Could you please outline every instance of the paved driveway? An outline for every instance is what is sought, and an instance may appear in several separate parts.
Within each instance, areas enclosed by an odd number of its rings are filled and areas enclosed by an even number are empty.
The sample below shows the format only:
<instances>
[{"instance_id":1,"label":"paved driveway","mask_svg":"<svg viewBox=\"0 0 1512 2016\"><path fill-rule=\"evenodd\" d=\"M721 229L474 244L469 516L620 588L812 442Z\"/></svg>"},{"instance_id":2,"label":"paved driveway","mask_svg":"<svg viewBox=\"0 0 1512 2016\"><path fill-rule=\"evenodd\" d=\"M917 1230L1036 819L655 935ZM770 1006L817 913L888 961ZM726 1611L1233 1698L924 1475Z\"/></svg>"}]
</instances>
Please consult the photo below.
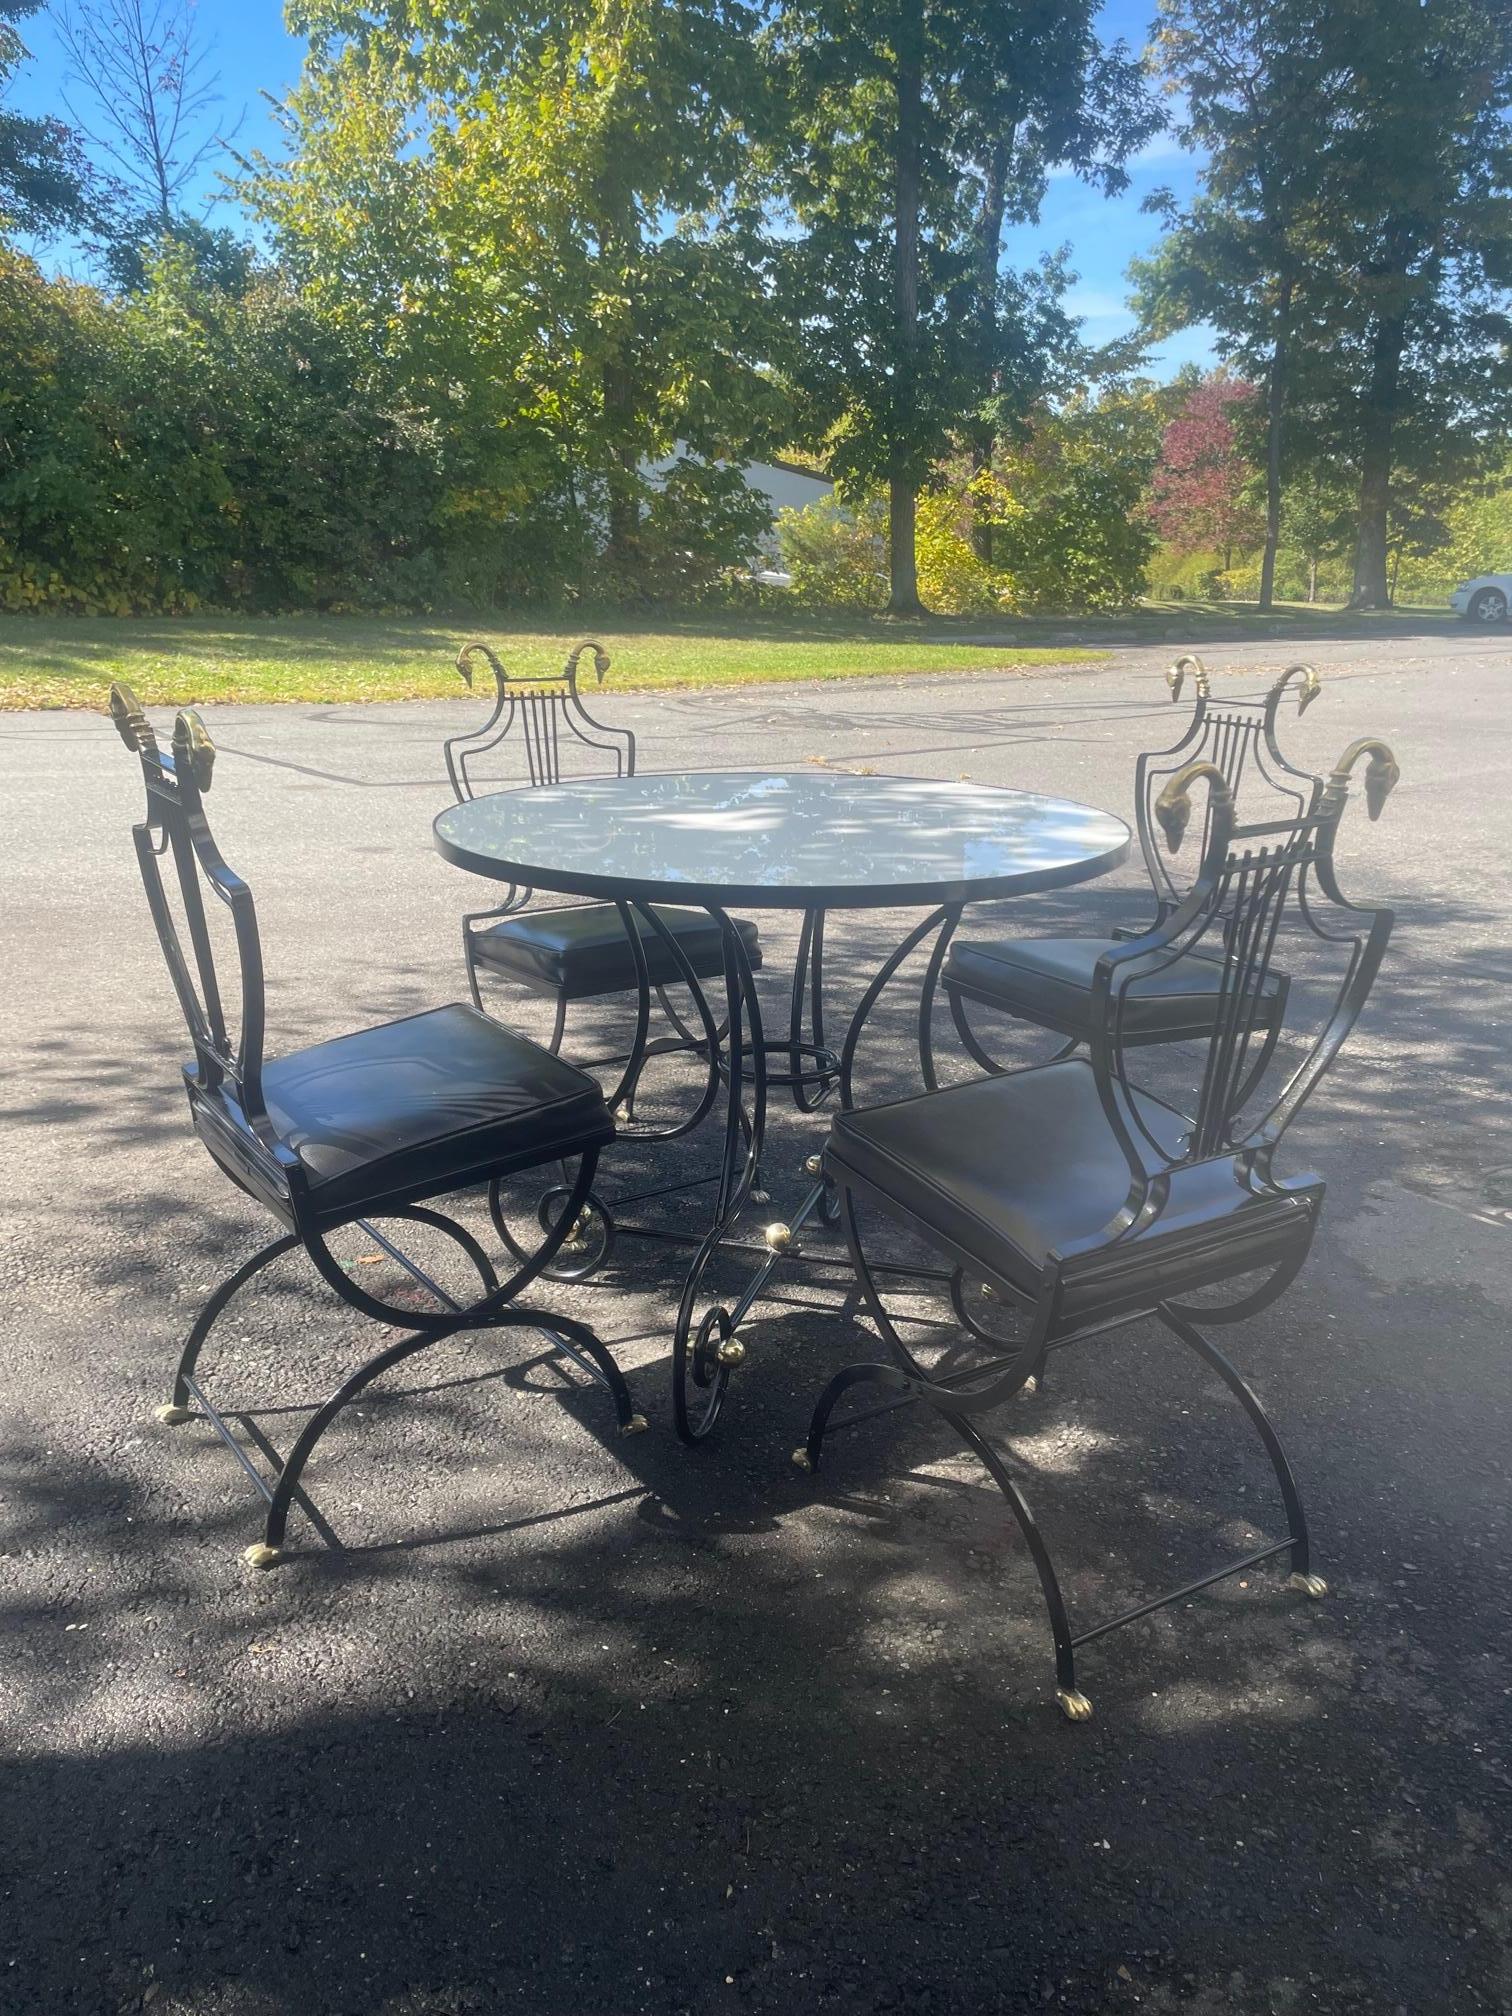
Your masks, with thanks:
<instances>
[{"instance_id":1,"label":"paved driveway","mask_svg":"<svg viewBox=\"0 0 1512 2016\"><path fill-rule=\"evenodd\" d=\"M1332 1183L1320 1250L1289 1298L1231 1338L1282 1425L1308 1497L1329 1603L1300 1606L1266 1570L1088 1649L1083 1676L1099 1719L1074 1731L1054 1714L1038 1591L996 1500L939 1429L912 1417L845 1438L811 1485L787 1465L817 1383L859 1343L839 1295L790 1282L763 1309L718 1442L690 1455L672 1440L664 1384L670 1277L656 1248L627 1246L617 1283L563 1294L618 1346L654 1432L620 1444L603 1403L515 1339L441 1347L327 1438L309 1482L344 1543L254 1578L236 1558L256 1527L254 1500L206 1429L153 1424L178 1338L207 1289L262 1233L183 1126L174 1013L129 852L135 769L97 718L5 716L4 1166L0 1564L6 1807L0 1823L0 2009L248 2016L434 2016L758 2010L1467 2012L1512 2004L1507 1591L1512 1154L1507 1128L1512 651L1494 637L1329 646L1323 695L1289 740L1310 767L1369 729L1397 747L1404 779L1378 827L1350 821L1347 882L1397 903L1400 924L1376 1007L1297 1147ZM428 822L444 798L438 738L469 718L462 705L215 711L217 836L259 892L277 1044L457 996L457 917L479 894L430 852ZM1133 753L1172 721L1155 652L1091 674L829 687L625 702L650 768L836 763L1051 789L1127 813ZM1048 1393L1003 1423L1084 1614L1136 1600L1272 1518L1269 1474L1214 1385L1145 1330L1067 1357ZM226 1329L205 1374L273 1437L351 1361L361 1333L289 1270ZM1134 864L1105 886L1017 911L1020 926L1140 912ZM836 924L838 992L855 994L892 924ZM1258 692L1284 645L1213 652L1227 691ZM813 1141L794 1123L779 1130L772 1182L782 1196ZM905 1068L900 1016L876 1052L879 1085Z\"/></svg>"}]
</instances>

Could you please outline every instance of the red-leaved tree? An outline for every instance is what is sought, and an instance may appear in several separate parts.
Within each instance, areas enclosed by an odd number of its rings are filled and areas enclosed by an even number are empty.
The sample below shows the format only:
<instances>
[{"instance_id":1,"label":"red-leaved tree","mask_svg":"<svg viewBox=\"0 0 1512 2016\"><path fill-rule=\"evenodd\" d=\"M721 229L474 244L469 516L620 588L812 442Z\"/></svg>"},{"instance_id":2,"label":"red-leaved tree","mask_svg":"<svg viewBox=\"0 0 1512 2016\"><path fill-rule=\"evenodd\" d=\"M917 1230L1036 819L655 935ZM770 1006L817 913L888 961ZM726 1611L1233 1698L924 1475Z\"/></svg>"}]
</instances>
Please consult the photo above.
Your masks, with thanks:
<instances>
[{"instance_id":1,"label":"red-leaved tree","mask_svg":"<svg viewBox=\"0 0 1512 2016\"><path fill-rule=\"evenodd\" d=\"M1146 508L1148 518L1160 538L1179 554L1217 550L1228 568L1235 549L1256 541L1262 528L1250 491L1257 470L1243 443L1237 423L1259 395L1255 385L1215 372L1194 387L1178 415L1166 426Z\"/></svg>"}]
</instances>

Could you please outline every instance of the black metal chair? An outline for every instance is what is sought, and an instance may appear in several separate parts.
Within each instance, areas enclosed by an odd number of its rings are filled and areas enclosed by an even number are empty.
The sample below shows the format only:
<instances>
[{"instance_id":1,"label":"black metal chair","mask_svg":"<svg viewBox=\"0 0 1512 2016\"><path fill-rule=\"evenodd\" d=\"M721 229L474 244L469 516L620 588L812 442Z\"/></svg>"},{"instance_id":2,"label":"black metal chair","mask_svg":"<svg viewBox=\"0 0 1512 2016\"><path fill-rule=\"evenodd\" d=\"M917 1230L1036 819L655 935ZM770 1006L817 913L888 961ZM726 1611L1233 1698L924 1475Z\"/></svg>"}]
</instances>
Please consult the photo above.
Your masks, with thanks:
<instances>
[{"instance_id":1,"label":"black metal chair","mask_svg":"<svg viewBox=\"0 0 1512 2016\"><path fill-rule=\"evenodd\" d=\"M1152 809L1169 778L1194 760L1212 762L1236 801L1257 784L1277 800L1287 816L1300 816L1316 807L1323 780L1289 763L1275 735L1278 710L1287 689L1297 682L1298 713L1303 713L1322 688L1314 668L1294 664L1274 683L1264 700L1212 703L1209 676L1199 660L1187 655L1165 674L1174 700L1179 700L1188 671L1193 675L1196 698L1191 719L1180 739L1169 748L1141 753L1135 768L1135 807L1139 842L1156 902L1154 925L1162 923L1178 906L1184 893L1170 860L1160 850ZM1095 974L1110 945L1139 934L1122 928L1111 936L952 941L940 977L957 1031L972 1060L990 1072L1001 1068L982 1043L967 1014L968 1001L1065 1037L1064 1057L1091 1040ZM1222 971L1207 952L1193 952L1132 987L1125 1006L1124 1041L1131 1046L1200 1039L1210 1033L1220 1006ZM1287 976L1271 971L1259 1007L1267 1029L1278 1035L1286 1013ZM933 1089L936 1079L927 1047L923 1056L924 1082Z\"/></svg>"},{"instance_id":2,"label":"black metal chair","mask_svg":"<svg viewBox=\"0 0 1512 2016\"><path fill-rule=\"evenodd\" d=\"M637 958L618 907L595 902L532 909L532 890L515 887L496 907L464 917L464 957L473 1004L482 1009L478 967L531 992L555 998L555 1023L547 1046L555 1053L561 1042L569 1003L638 990ZM585 706L578 686L578 665L591 650L600 686L611 662L599 643L586 640L569 653L561 676L512 677L488 645L472 641L460 651L456 668L470 689L473 683L472 657L481 655L493 673L496 698L490 715L476 731L447 740L444 750L449 779L459 803L476 796L471 770L476 761L516 737L523 746L528 784L533 787L561 783L563 750L574 745L612 757L615 777L635 773L636 744L633 732L600 723ZM700 1047L705 1039L682 1021L665 990L688 977L716 980L724 974L724 957L719 926L702 910L657 904L655 913L665 929L639 934L650 982L679 1037L675 1045L657 1042L647 1055L672 1047ZM738 925L752 970L761 968L761 949L756 924L742 919ZM633 1098L634 1081L622 1091L627 1107Z\"/></svg>"},{"instance_id":3,"label":"black metal chair","mask_svg":"<svg viewBox=\"0 0 1512 2016\"><path fill-rule=\"evenodd\" d=\"M110 710L123 741L140 757L147 811L133 833L146 894L195 1052L183 1071L192 1124L219 1168L278 1221L283 1230L216 1289L188 1335L161 1420L170 1426L192 1419L191 1399L239 1459L267 1503L264 1539L243 1554L250 1566L268 1568L280 1560L289 1510L296 1500L315 1517L299 1483L314 1446L342 1408L375 1378L426 1346L465 1330L512 1326L543 1330L576 1365L609 1388L622 1432L644 1429L617 1364L591 1329L575 1319L507 1306L550 1262L574 1227L613 1126L598 1082L466 1004L451 1004L275 1057L265 1057L264 965L252 891L221 857L204 812L216 751L197 713L178 714L170 752L163 751L132 692L113 685ZM344 1303L403 1333L345 1379L307 1421L269 1483L254 1465L198 1381L197 1363L211 1329L240 1289L276 1259L298 1247ZM564 1159L578 1164L562 1210L533 1251L503 1284L473 1234L422 1201ZM470 1305L459 1302L370 1222L374 1218L418 1222L454 1240L480 1277L484 1293ZM439 1305L435 1313L385 1302L358 1285L329 1247L333 1233L355 1223ZM204 884L230 910L238 969L239 1029L229 1014L204 897Z\"/></svg>"},{"instance_id":4,"label":"black metal chair","mask_svg":"<svg viewBox=\"0 0 1512 2016\"><path fill-rule=\"evenodd\" d=\"M1277 1435L1246 1383L1197 1326L1237 1321L1267 1307L1294 1278L1310 1249L1325 1191L1317 1175L1277 1175L1272 1162L1285 1129L1328 1069L1365 1004L1391 931L1391 912L1348 904L1335 881L1334 844L1351 769L1368 754L1367 805L1374 819L1399 773L1385 745L1364 739L1347 749L1314 806L1293 820L1237 827L1229 784L1214 762L1192 762L1168 779L1152 811L1174 853L1190 816L1192 786L1207 783L1207 844L1192 888L1147 934L1104 949L1091 980L1090 1052L836 1116L825 1155L864 1299L893 1362L856 1364L837 1373L819 1398L797 1465L815 1467L838 1399L863 1381L892 1390L895 1405L923 1399L950 1423L1005 1495L1038 1569L1054 1642L1058 1703L1072 1721L1092 1713L1075 1677L1074 1649L1113 1628L1286 1551L1294 1587L1319 1597L1301 1503ZM984 1417L1038 1375L1049 1351L1154 1316L1218 1372L1256 1426L1273 1466L1286 1511L1287 1537L1109 1621L1073 1634L1049 1553L1022 1492L983 1430ZM901 1226L946 1253L952 1305L974 1352L985 1346L993 1355L959 1370L926 1369L900 1335L883 1302L857 1226L858 1199L888 1218L891 1255ZM1181 1107L1139 1086L1128 1073L1143 995L1175 965L1199 954L1215 961L1216 1002L1193 1076L1195 1092ZM1296 1069L1279 1091L1257 1084L1256 1057L1271 1054L1266 985L1283 921L1346 968ZM995 1336L967 1307L968 1282L1027 1319L1027 1334L1015 1344ZM1191 1298L1238 1283L1217 1307Z\"/></svg>"}]
</instances>

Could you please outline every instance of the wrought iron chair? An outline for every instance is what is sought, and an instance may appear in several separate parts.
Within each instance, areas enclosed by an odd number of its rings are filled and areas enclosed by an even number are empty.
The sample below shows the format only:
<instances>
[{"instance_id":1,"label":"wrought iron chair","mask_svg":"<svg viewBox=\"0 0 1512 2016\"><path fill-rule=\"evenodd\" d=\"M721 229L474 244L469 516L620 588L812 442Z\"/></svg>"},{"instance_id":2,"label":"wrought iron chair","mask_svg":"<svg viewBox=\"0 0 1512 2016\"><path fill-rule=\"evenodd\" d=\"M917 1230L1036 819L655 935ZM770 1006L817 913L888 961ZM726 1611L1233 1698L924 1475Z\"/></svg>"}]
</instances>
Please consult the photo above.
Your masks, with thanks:
<instances>
[{"instance_id":1,"label":"wrought iron chair","mask_svg":"<svg viewBox=\"0 0 1512 2016\"><path fill-rule=\"evenodd\" d=\"M623 1433L644 1428L618 1366L593 1331L577 1320L506 1306L547 1267L575 1224L613 1126L598 1082L464 1003L444 1006L278 1056L266 1057L263 955L252 892L217 850L203 807L213 774L215 746L197 713L182 712L165 752L130 689L116 684L110 710L122 739L141 761L147 808L133 835L148 902L194 1049L183 1075L194 1129L220 1168L283 1228L215 1290L188 1334L161 1421L171 1426L192 1419L191 1399L240 1461L268 1505L263 1541L244 1550L248 1565L268 1569L281 1558L288 1513L296 1500L313 1515L299 1482L314 1447L341 1409L378 1376L426 1346L462 1331L498 1326L542 1329L580 1369L608 1387ZM404 1333L349 1375L312 1414L270 1482L258 1471L199 1382L197 1365L210 1331L240 1289L278 1257L300 1248L344 1303ZM565 1158L578 1164L563 1209L535 1249L502 1284L473 1234L422 1201ZM435 1313L387 1303L356 1284L330 1248L332 1234L355 1223L439 1305ZM459 1302L370 1222L373 1218L413 1221L453 1239L480 1277L484 1293L470 1305ZM236 953L239 1029L216 957L204 885L230 910Z\"/></svg>"},{"instance_id":2,"label":"wrought iron chair","mask_svg":"<svg viewBox=\"0 0 1512 2016\"><path fill-rule=\"evenodd\" d=\"M556 998L555 1023L547 1047L559 1049L570 1002L636 991L640 985L636 956L617 906L594 902L532 909L532 890L515 886L501 904L463 919L465 963L472 1001L482 1009L478 966L531 992ZM459 652L457 670L471 689L474 656L484 659L496 684L493 710L477 730L448 740L444 748L449 779L459 803L475 796L471 766L514 736L523 744L529 786L561 783L563 749L574 744L612 757L615 777L635 773L636 743L632 730L609 727L590 714L578 687L578 664L591 651L600 686L611 664L601 645L587 640L570 652L561 676L510 676L488 644L472 641ZM666 995L666 988L688 978L717 979L724 974L724 957L719 926L702 910L657 904L655 913L664 928L639 934L651 984L679 1039L651 1045L648 1056L668 1047L700 1047L704 1039L685 1024ZM742 919L738 925L753 971L762 965L756 924ZM628 1106L634 1091L633 1081L623 1092Z\"/></svg>"},{"instance_id":3,"label":"wrought iron chair","mask_svg":"<svg viewBox=\"0 0 1512 2016\"><path fill-rule=\"evenodd\" d=\"M836 1116L825 1155L863 1297L893 1362L856 1364L837 1373L819 1398L797 1466L817 1466L836 1402L860 1382L875 1382L894 1393L889 1405L924 1400L944 1417L989 1471L1023 1532L1039 1576L1054 1642L1058 1704L1072 1721L1092 1713L1076 1681L1075 1648L1122 1624L1281 1553L1290 1553L1291 1586L1319 1597L1299 1493L1276 1433L1246 1382L1197 1325L1234 1322L1266 1308L1297 1275L1313 1240L1325 1189L1317 1175L1278 1175L1272 1163L1285 1130L1333 1061L1369 996L1393 923L1389 910L1350 905L1336 883L1333 846L1352 768L1367 754L1367 806L1374 819L1399 773L1385 745L1364 739L1348 748L1313 806L1294 820L1238 827L1229 783L1214 762L1192 762L1168 779L1152 810L1174 853L1190 816L1192 787L1207 784L1207 842L1194 884L1147 934L1105 948L1093 972L1090 1052ZM1219 1374L1256 1426L1274 1468L1286 1514L1286 1537L1110 1620L1073 1634L1047 1546L1018 1485L984 1431L985 1415L1025 1387L1052 1350L1154 1316ZM947 1254L951 1301L973 1350L993 1352L960 1370L926 1369L904 1341L884 1305L857 1226L858 1199L905 1227ZM1185 1111L1130 1078L1142 986L1198 952L1215 960L1217 998ZM1266 983L1282 922L1327 947L1346 970L1326 1017L1285 1085L1257 1090L1256 1056L1270 1053ZM1028 1331L1016 1344L994 1336L966 1305L968 1281L1021 1313ZM1227 1287L1228 1300L1211 1307L1192 1298Z\"/></svg>"},{"instance_id":4,"label":"wrought iron chair","mask_svg":"<svg viewBox=\"0 0 1512 2016\"><path fill-rule=\"evenodd\" d=\"M1245 798L1247 785L1260 784L1290 816L1301 816L1316 806L1323 780L1291 764L1279 747L1275 727L1283 696L1296 681L1299 716L1322 689L1316 671L1307 664L1293 665L1274 683L1263 701L1212 702L1209 677L1200 660L1186 655L1165 674L1174 700L1179 701L1188 672L1194 677L1195 707L1184 733L1172 747L1140 754L1135 773L1136 820L1141 850L1155 898L1155 926L1163 922L1182 901L1183 892L1172 863L1159 847L1153 809L1166 782L1189 762L1212 762L1235 799ZM1120 928L1109 938L1079 936L985 941L952 941L940 976L958 1034L972 1059L989 1072L1002 1068L986 1050L969 1019L966 1004L974 1002L1065 1037L1064 1057L1091 1040L1095 971L1110 945L1139 934ZM1207 952L1194 952L1142 980L1125 1003L1124 1042L1133 1045L1200 1039L1211 1032L1220 1006L1222 971ZM1274 1038L1286 1015L1287 977L1272 971L1258 1007ZM936 1080L927 1044L923 1052L924 1082L933 1089Z\"/></svg>"}]
</instances>

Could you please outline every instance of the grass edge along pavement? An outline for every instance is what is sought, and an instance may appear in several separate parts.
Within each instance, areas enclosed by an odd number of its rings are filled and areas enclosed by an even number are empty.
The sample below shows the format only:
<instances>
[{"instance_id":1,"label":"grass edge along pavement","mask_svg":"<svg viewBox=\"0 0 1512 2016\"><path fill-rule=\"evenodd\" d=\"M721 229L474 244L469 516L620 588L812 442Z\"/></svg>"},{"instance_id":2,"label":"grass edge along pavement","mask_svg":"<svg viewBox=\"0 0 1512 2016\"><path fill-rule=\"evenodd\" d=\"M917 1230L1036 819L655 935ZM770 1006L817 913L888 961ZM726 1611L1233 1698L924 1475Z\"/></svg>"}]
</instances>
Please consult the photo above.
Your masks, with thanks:
<instances>
[{"instance_id":1,"label":"grass edge along pavement","mask_svg":"<svg viewBox=\"0 0 1512 2016\"><path fill-rule=\"evenodd\" d=\"M0 617L0 709L105 708L112 679L124 679L146 705L375 702L462 697L454 662L460 645L476 635L492 644L508 668L523 674L557 671L570 647L586 636L602 642L612 661L611 682L620 691L672 690L925 673L1003 673L1102 660L1108 652L1076 642L1046 644L971 640L949 622L892 627L861 617L728 617L639 620L618 616L459 623L421 618L50 618Z\"/></svg>"},{"instance_id":2,"label":"grass edge along pavement","mask_svg":"<svg viewBox=\"0 0 1512 2016\"><path fill-rule=\"evenodd\" d=\"M583 611L554 617L500 616L474 621L408 617L304 616L269 618L0 616L0 710L105 707L111 679L125 678L146 705L382 702L460 696L454 665L459 644L476 635L491 641L508 667L520 673L554 672L574 643L595 636L611 654L613 686L624 692L692 690L868 677L1035 672L1050 667L1091 668L1125 647L1197 648L1265 638L1300 652L1331 641L1461 631L1466 627L1444 608L1363 612L1288 603L1262 615L1252 604L1146 603L1118 614L1055 619L928 618L918 622L782 609L761 613L706 611L638 615Z\"/></svg>"}]
</instances>

